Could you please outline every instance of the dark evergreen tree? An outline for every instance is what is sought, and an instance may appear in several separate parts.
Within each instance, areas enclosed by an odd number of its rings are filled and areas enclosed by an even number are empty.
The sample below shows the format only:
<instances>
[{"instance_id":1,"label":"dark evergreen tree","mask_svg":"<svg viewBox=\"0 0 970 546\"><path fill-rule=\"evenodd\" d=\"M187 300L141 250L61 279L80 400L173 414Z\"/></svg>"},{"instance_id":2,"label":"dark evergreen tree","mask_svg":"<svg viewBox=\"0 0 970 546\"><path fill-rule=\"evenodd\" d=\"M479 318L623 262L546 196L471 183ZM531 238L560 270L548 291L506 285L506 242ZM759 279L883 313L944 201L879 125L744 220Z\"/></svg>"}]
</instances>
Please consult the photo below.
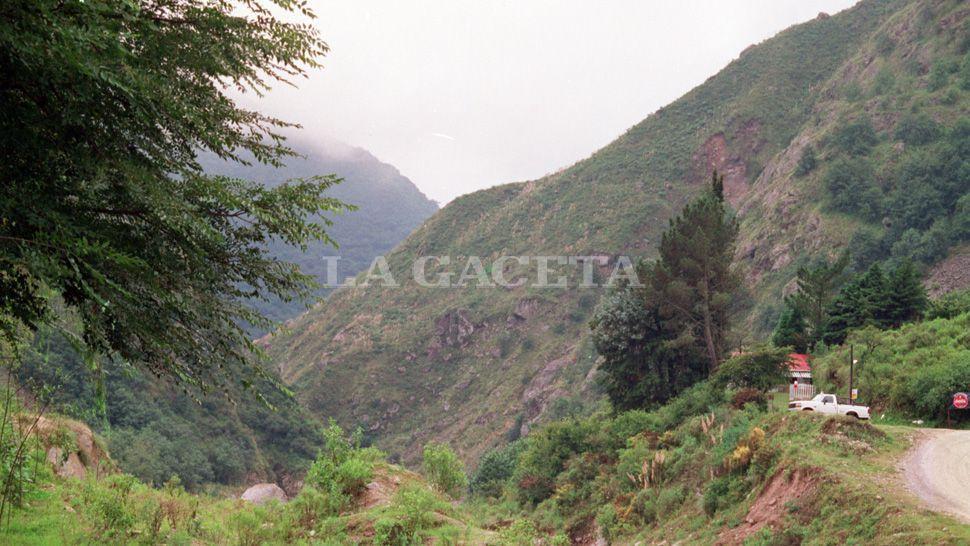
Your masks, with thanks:
<instances>
[{"instance_id":1,"label":"dark evergreen tree","mask_svg":"<svg viewBox=\"0 0 970 546\"><path fill-rule=\"evenodd\" d=\"M707 375L707 362L703 353L692 340L685 341L676 337L676 332L667 327L661 319L656 295L650 289L622 287L609 295L597 311L591 324L594 345L602 358L599 368L598 382L618 411L654 407L662 404ZM649 275L650 264L642 264L642 269Z\"/></svg>"},{"instance_id":2,"label":"dark evergreen tree","mask_svg":"<svg viewBox=\"0 0 970 546\"><path fill-rule=\"evenodd\" d=\"M886 310L886 320L890 326L897 327L906 322L912 321L921 317L928 303L926 292L921 281L921 275L915 266L908 259L894 269L888 280Z\"/></svg>"},{"instance_id":3,"label":"dark evergreen tree","mask_svg":"<svg viewBox=\"0 0 970 546\"><path fill-rule=\"evenodd\" d=\"M677 337L692 340L702 347L707 356L709 373L714 371L723 357L732 297L741 280L732 266L735 243L739 227L736 219L729 214L723 199L723 177L715 173L710 191L685 207L681 214L670 222L670 226L662 237L659 250L660 254L651 279L653 288L661 297L659 309L663 322L678 332Z\"/></svg>"},{"instance_id":4,"label":"dark evergreen tree","mask_svg":"<svg viewBox=\"0 0 970 546\"><path fill-rule=\"evenodd\" d=\"M873 265L869 270L853 279L844 286L829 308L830 318L824 337L826 343L835 344L842 343L851 329L869 325L884 329L898 326L905 322L919 318L927 305L926 295L921 283L919 273L911 263L905 262L887 275L878 264Z\"/></svg>"},{"instance_id":5,"label":"dark evergreen tree","mask_svg":"<svg viewBox=\"0 0 970 546\"><path fill-rule=\"evenodd\" d=\"M679 217L673 220L661 242L660 259L653 263L641 262L638 266L639 278L646 281L644 286L622 286L610 293L598 309L591 323L594 344L601 357L599 382L617 410L657 406L710 374L717 366L723 354L728 323L728 312L733 293L740 281L731 264L738 227L735 219L729 216L723 201L723 178L715 174L710 191L687 206Z\"/></svg>"},{"instance_id":6,"label":"dark evergreen tree","mask_svg":"<svg viewBox=\"0 0 970 546\"><path fill-rule=\"evenodd\" d=\"M836 292L843 279L843 273L850 257L844 252L838 259L831 263L825 262L811 268L801 267L797 273L797 291L789 300L790 305L799 309L801 314L804 319L807 333L806 344L809 350L813 348L817 342L821 340L827 328L829 307Z\"/></svg>"},{"instance_id":7,"label":"dark evergreen tree","mask_svg":"<svg viewBox=\"0 0 970 546\"><path fill-rule=\"evenodd\" d=\"M806 323L801 307L795 304L789 299L786 303L786 305L772 338L773 344L777 347L792 347L796 352L803 353L808 352L808 337Z\"/></svg>"}]
</instances>

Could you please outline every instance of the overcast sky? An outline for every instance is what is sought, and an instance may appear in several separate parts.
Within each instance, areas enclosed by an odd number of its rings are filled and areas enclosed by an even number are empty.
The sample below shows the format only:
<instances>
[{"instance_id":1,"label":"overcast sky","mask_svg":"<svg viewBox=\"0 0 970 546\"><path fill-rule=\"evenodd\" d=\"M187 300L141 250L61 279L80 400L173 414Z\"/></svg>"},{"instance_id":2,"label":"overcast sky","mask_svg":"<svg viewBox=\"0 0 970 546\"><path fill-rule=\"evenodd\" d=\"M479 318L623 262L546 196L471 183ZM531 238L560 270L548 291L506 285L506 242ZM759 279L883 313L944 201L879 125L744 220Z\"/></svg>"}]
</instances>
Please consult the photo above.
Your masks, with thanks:
<instances>
[{"instance_id":1,"label":"overcast sky","mask_svg":"<svg viewBox=\"0 0 970 546\"><path fill-rule=\"evenodd\" d=\"M247 96L243 103L302 124L304 136L326 135L366 149L396 167L430 197L444 203L461 194L497 184L536 178L586 157L653 112L699 84L735 58L748 45L762 41L789 26L815 17L821 10L831 14L853 5L856 0L586 0L462 0L358 1L309 0L318 17L315 23L332 49L321 68L296 88L281 87L256 104Z\"/></svg>"}]
</instances>

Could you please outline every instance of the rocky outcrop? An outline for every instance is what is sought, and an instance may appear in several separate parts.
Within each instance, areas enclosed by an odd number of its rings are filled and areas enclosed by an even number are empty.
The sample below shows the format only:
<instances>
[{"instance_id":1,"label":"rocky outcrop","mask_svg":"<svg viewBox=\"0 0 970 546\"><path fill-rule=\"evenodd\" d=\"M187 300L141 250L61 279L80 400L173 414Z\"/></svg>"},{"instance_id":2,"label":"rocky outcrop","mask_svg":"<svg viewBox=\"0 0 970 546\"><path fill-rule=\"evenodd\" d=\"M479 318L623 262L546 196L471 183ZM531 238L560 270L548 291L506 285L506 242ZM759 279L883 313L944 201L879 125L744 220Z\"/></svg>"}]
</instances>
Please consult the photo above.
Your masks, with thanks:
<instances>
[{"instance_id":1,"label":"rocky outcrop","mask_svg":"<svg viewBox=\"0 0 970 546\"><path fill-rule=\"evenodd\" d=\"M434 336L427 349L429 359L437 359L443 350L461 348L467 346L473 333L476 331L476 325L470 320L468 310L460 309L445 313L435 321Z\"/></svg>"},{"instance_id":2,"label":"rocky outcrop","mask_svg":"<svg viewBox=\"0 0 970 546\"><path fill-rule=\"evenodd\" d=\"M82 479L92 472L97 476L113 472L116 468L102 442L87 425L74 420L58 417L38 417L35 425L33 416L25 415L18 418L18 425L23 433L32 430L46 451L46 459L59 476Z\"/></svg>"},{"instance_id":3,"label":"rocky outcrop","mask_svg":"<svg viewBox=\"0 0 970 546\"><path fill-rule=\"evenodd\" d=\"M259 505L272 501L286 502L288 500L285 491L274 483L259 483L248 488L240 497L243 500L254 504Z\"/></svg>"}]
</instances>

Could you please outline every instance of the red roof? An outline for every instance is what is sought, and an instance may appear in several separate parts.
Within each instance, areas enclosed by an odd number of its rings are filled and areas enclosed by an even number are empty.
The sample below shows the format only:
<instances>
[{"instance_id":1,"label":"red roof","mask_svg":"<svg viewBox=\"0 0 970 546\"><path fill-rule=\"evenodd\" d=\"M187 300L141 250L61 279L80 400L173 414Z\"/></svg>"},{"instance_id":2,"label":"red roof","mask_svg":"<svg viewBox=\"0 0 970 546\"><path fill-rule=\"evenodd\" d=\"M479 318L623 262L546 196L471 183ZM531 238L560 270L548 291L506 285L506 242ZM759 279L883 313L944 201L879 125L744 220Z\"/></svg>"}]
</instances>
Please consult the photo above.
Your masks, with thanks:
<instances>
[{"instance_id":1,"label":"red roof","mask_svg":"<svg viewBox=\"0 0 970 546\"><path fill-rule=\"evenodd\" d=\"M792 372L811 372L811 367L808 361L809 357L807 354L791 353L789 356L789 370Z\"/></svg>"}]
</instances>

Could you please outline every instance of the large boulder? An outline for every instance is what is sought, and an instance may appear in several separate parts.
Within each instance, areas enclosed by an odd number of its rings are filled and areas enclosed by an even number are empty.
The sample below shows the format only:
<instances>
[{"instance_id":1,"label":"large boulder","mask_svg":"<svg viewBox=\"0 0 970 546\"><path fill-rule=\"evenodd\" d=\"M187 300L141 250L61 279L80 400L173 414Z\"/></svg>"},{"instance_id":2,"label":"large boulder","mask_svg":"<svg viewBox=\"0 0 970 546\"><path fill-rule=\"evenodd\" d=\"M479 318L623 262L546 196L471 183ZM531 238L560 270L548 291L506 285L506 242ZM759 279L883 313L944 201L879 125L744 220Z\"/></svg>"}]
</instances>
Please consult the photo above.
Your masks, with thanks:
<instances>
[{"instance_id":1,"label":"large boulder","mask_svg":"<svg viewBox=\"0 0 970 546\"><path fill-rule=\"evenodd\" d=\"M46 451L46 459L60 477L84 478L89 472L98 477L114 472L116 468L103 443L88 426L81 422L59 416L34 416L22 413L16 420L22 433L29 433L36 436Z\"/></svg>"},{"instance_id":2,"label":"large boulder","mask_svg":"<svg viewBox=\"0 0 970 546\"><path fill-rule=\"evenodd\" d=\"M259 505L274 500L282 502L287 502L287 496L283 489L273 483L259 483L250 487L242 494L240 498L245 501Z\"/></svg>"}]
</instances>

